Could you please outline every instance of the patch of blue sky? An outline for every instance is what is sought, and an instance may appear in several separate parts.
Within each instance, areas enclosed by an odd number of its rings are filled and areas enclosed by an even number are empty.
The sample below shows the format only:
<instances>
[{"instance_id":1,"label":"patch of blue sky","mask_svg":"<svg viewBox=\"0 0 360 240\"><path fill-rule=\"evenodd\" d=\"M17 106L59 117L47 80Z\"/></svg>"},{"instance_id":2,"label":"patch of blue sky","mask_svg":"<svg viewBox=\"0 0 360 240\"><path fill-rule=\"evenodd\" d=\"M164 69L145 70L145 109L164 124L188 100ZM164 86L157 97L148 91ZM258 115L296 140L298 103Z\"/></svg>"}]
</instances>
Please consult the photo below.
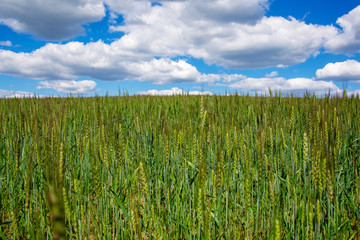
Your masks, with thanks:
<instances>
[{"instance_id":1,"label":"patch of blue sky","mask_svg":"<svg viewBox=\"0 0 360 240\"><path fill-rule=\"evenodd\" d=\"M36 49L40 48L48 43L48 41L41 40L30 34L18 33L14 31L10 28L4 25L0 25L0 41L9 41L11 42L11 46L0 46L0 49L9 50L13 51L14 52L31 52L35 50Z\"/></svg>"},{"instance_id":2,"label":"patch of blue sky","mask_svg":"<svg viewBox=\"0 0 360 240\"><path fill-rule=\"evenodd\" d=\"M158 2L153 1L152 3L151 1L151 6L153 7L158 6L162 6L162 4Z\"/></svg>"},{"instance_id":3,"label":"patch of blue sky","mask_svg":"<svg viewBox=\"0 0 360 240\"><path fill-rule=\"evenodd\" d=\"M271 0L269 10L265 15L268 16L281 16L285 18L291 16L299 20L302 20L309 24L330 25L335 25L337 18L347 13L359 5L359 1L346 0L342 1L334 0L300 0L302 1L294 0Z\"/></svg>"},{"instance_id":4,"label":"patch of blue sky","mask_svg":"<svg viewBox=\"0 0 360 240\"><path fill-rule=\"evenodd\" d=\"M120 14L111 14L111 11L107 5L105 5L106 13L105 17L101 21L88 23L83 25L84 31L82 35L75 37L63 42L64 43L73 41L77 41L85 43L91 42L95 42L100 40L105 43L109 44L119 39L124 36L124 32L112 31L110 30L110 26L113 25L119 26L124 24L124 17Z\"/></svg>"},{"instance_id":5,"label":"patch of blue sky","mask_svg":"<svg viewBox=\"0 0 360 240\"><path fill-rule=\"evenodd\" d=\"M34 93L37 85L38 83L38 81L30 79L20 78L2 74L0 74L0 89L3 89L17 91L23 91L30 92Z\"/></svg>"}]
</instances>

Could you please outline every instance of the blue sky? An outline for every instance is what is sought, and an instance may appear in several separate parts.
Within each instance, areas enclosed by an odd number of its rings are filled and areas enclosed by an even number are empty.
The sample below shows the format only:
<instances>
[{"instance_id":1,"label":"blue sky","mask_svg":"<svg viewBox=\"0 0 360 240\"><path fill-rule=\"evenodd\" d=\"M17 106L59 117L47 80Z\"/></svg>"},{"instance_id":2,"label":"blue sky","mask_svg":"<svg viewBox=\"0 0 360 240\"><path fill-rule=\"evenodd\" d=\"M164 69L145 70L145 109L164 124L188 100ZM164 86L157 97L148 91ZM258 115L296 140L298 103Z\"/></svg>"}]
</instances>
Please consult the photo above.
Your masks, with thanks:
<instances>
[{"instance_id":1,"label":"blue sky","mask_svg":"<svg viewBox=\"0 0 360 240\"><path fill-rule=\"evenodd\" d=\"M257 93L266 94L269 88L286 93L303 94L306 90L320 95L326 92L339 93L346 87L349 94L360 94L360 6L355 1L293 0L208 0L205 5L203 0L161 0L157 1L139 0L78 0L68 1L46 0L0 0L0 97L40 95L45 96L66 96L70 93L88 96L109 94L114 95L126 91L130 94L147 94L162 95L186 92L192 94Z\"/></svg>"}]
</instances>

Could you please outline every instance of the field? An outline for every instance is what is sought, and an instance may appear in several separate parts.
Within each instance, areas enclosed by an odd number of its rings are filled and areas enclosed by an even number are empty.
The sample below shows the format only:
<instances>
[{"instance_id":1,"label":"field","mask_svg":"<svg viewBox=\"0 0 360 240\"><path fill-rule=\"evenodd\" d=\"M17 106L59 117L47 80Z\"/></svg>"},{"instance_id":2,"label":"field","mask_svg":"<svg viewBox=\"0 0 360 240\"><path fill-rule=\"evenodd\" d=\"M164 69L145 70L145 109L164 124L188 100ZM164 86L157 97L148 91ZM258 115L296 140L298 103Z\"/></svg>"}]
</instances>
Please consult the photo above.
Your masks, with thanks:
<instances>
[{"instance_id":1,"label":"field","mask_svg":"<svg viewBox=\"0 0 360 240\"><path fill-rule=\"evenodd\" d=\"M271 97L247 96L182 96L160 97L143 96L46 98L0 99L0 238L7 239L290 239L360 239L360 212L359 189L360 151L360 97L331 97L317 98L309 94L301 98L293 97L281 97L275 94Z\"/></svg>"}]
</instances>

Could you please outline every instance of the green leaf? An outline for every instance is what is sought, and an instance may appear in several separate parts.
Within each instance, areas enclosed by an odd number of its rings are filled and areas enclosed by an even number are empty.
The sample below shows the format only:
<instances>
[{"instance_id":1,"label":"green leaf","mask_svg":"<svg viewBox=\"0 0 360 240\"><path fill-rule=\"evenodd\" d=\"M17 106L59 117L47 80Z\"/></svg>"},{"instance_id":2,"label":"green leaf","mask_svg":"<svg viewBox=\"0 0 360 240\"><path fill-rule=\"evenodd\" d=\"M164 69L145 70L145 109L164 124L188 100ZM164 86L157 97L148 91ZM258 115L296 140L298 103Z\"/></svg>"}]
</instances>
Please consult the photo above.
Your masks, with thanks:
<instances>
[{"instance_id":1,"label":"green leaf","mask_svg":"<svg viewBox=\"0 0 360 240\"><path fill-rule=\"evenodd\" d=\"M129 221L130 221L130 218L126 209L121 200L117 195L112 189L109 190L113 193L114 199L115 197L116 202L121 209L124 214Z\"/></svg>"}]
</instances>

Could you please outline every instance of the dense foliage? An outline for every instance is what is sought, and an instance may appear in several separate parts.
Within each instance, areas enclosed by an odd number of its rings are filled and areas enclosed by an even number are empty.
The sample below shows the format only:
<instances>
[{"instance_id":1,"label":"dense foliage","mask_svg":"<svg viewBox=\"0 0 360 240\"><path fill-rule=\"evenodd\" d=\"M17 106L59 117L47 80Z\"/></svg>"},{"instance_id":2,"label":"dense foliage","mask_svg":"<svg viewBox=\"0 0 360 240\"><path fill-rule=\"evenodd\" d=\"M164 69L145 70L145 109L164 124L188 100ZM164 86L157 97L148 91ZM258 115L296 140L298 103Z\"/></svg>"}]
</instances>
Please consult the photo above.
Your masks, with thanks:
<instances>
[{"instance_id":1,"label":"dense foliage","mask_svg":"<svg viewBox=\"0 0 360 240\"><path fill-rule=\"evenodd\" d=\"M179 96L165 97L135 96L79 98L54 98L0 99L0 238L57 239L213 239L359 239L360 229L359 174L360 166L360 101L358 97L347 98L333 97L318 98L308 95L302 98L273 96L269 97L234 96Z\"/></svg>"}]
</instances>

